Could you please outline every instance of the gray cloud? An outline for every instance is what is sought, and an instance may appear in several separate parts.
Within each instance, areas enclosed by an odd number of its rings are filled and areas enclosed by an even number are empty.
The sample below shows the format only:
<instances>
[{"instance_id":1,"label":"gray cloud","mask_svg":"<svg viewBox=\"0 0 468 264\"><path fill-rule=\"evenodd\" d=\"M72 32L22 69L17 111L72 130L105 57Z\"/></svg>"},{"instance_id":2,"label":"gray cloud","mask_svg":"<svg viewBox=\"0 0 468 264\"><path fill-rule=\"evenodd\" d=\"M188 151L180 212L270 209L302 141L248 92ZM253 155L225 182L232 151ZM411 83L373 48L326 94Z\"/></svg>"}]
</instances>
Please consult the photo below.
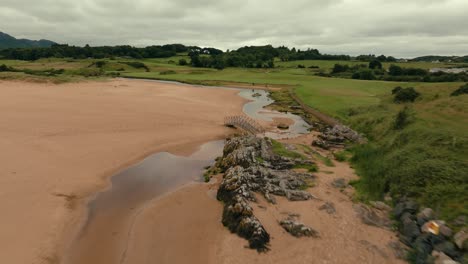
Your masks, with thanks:
<instances>
[{"instance_id":1,"label":"gray cloud","mask_svg":"<svg viewBox=\"0 0 468 264\"><path fill-rule=\"evenodd\" d=\"M33 38L47 38L58 42L79 45L106 45L127 44L141 46L156 44L177 43L233 49L245 45L259 45L268 44L294 46L298 48L319 48L322 52L356 54L370 53L409 57L429 54L458 55L468 54L468 20L464 14L468 9L468 1L464 0L274 0L196 0L82 0L78 1L66 0L2 0L0 4L0 18L2 22L0 30L18 37Z\"/></svg>"}]
</instances>

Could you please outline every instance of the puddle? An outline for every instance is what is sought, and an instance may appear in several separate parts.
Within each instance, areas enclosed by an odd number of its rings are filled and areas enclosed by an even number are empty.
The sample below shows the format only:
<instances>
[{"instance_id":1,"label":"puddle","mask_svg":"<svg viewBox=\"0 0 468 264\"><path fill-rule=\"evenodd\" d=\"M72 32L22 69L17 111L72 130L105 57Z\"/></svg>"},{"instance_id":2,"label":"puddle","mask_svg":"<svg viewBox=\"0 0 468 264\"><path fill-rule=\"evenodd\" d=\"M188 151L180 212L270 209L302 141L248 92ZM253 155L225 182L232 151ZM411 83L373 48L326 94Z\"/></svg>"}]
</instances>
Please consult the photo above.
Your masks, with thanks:
<instances>
[{"instance_id":1,"label":"puddle","mask_svg":"<svg viewBox=\"0 0 468 264\"><path fill-rule=\"evenodd\" d=\"M214 141L202 145L200 149L189 157L176 156L166 152L157 153L148 157L139 163L122 171L111 178L112 186L107 190L97 194L95 199L90 202L88 206L89 213L86 223L72 246L68 263L119 263L120 253L124 251L134 212L148 201L171 191L189 182L200 181L205 167L212 164L215 158L222 155L224 141Z\"/></svg>"}]
</instances>

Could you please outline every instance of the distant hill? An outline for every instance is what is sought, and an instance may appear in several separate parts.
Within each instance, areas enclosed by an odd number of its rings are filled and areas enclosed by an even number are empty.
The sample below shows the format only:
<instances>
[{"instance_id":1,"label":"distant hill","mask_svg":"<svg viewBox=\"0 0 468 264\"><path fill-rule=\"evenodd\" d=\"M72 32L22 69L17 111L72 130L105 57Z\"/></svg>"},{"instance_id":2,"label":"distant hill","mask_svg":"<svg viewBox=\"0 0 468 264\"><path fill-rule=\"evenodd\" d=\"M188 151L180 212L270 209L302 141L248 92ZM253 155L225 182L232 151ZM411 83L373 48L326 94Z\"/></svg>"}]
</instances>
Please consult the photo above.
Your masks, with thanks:
<instances>
[{"instance_id":1,"label":"distant hill","mask_svg":"<svg viewBox=\"0 0 468 264\"><path fill-rule=\"evenodd\" d=\"M435 61L444 62L468 62L468 55L466 56L436 56L433 55L429 56L424 56L415 58L410 61L416 61L431 62Z\"/></svg>"},{"instance_id":2,"label":"distant hill","mask_svg":"<svg viewBox=\"0 0 468 264\"><path fill-rule=\"evenodd\" d=\"M43 47L49 47L56 43L52 41L48 40L41 39L41 40L18 39L17 39L5 33L1 32L0 33L0 49L13 48L22 48Z\"/></svg>"}]
</instances>

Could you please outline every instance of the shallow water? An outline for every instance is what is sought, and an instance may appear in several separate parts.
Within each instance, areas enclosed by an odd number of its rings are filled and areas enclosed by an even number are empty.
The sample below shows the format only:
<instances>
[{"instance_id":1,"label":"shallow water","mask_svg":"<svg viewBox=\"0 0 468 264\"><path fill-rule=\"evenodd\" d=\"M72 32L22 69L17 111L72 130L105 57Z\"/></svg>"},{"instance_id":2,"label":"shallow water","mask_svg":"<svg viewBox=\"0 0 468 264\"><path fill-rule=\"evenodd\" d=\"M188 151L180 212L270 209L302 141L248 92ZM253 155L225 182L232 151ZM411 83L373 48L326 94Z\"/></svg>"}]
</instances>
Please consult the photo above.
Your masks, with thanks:
<instances>
[{"instance_id":1,"label":"shallow water","mask_svg":"<svg viewBox=\"0 0 468 264\"><path fill-rule=\"evenodd\" d=\"M73 245L70 254L68 263L119 263L119 253L125 251L126 244L121 242L126 240L131 224L132 216L145 202L169 192L187 183L195 181L202 181L201 177L204 167L211 165L216 157L222 155L224 141L214 141L202 145L200 149L189 157L182 157L165 152L161 152L150 156L139 163L122 171L111 178L112 186L107 190L97 194L96 198L89 203L88 208L89 212L87 221Z\"/></svg>"},{"instance_id":2,"label":"shallow water","mask_svg":"<svg viewBox=\"0 0 468 264\"><path fill-rule=\"evenodd\" d=\"M267 121L273 121L273 118L288 118L294 121L293 125L290 126L289 129L285 130L276 129L276 130L265 133L265 135L275 139L292 138L308 133L311 126L306 122L300 116L289 113L282 113L277 111L269 110L263 108L275 102L269 97L269 92L262 90L250 90L244 89L240 91L239 95L244 98L250 100L250 102L246 103L243 108L243 112L252 118L255 119Z\"/></svg>"}]
</instances>

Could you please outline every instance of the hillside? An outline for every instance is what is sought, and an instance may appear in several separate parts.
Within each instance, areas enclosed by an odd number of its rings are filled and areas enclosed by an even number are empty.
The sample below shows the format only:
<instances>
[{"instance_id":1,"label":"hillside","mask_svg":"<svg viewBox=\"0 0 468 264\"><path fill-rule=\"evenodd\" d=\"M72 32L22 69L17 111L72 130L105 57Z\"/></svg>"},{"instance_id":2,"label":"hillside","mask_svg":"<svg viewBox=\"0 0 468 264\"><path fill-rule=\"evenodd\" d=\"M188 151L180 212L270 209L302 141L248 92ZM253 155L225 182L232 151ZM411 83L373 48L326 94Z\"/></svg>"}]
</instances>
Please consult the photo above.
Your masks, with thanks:
<instances>
[{"instance_id":1,"label":"hillside","mask_svg":"<svg viewBox=\"0 0 468 264\"><path fill-rule=\"evenodd\" d=\"M56 44L55 42L48 40L41 39L41 40L18 39L7 34L2 32L0 32L0 49L13 48L22 48L43 47L49 47L54 44Z\"/></svg>"}]
</instances>

